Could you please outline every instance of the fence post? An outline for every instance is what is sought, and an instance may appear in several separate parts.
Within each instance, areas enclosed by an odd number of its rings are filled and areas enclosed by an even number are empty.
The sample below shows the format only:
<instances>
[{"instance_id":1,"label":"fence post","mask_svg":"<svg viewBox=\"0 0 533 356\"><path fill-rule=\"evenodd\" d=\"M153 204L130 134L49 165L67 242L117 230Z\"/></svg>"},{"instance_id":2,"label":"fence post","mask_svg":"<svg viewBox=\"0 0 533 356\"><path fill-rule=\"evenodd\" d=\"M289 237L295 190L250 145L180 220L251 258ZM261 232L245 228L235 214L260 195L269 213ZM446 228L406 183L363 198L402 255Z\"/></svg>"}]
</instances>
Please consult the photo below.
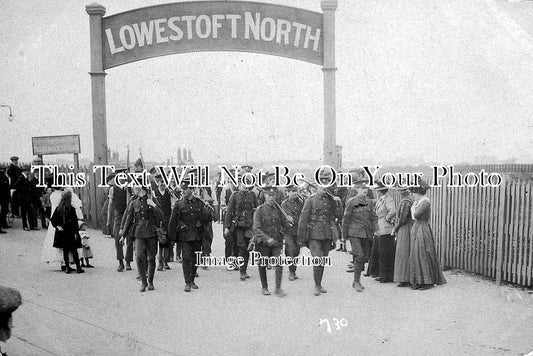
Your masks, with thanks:
<instances>
[{"instance_id":1,"label":"fence post","mask_svg":"<svg viewBox=\"0 0 533 356\"><path fill-rule=\"evenodd\" d=\"M504 230L505 232L506 216L506 194L507 186L508 182L504 179L502 183L499 188L500 189L499 196L498 226L497 245L496 273L496 284L501 285L502 278L503 256L503 249L505 237Z\"/></svg>"}]
</instances>

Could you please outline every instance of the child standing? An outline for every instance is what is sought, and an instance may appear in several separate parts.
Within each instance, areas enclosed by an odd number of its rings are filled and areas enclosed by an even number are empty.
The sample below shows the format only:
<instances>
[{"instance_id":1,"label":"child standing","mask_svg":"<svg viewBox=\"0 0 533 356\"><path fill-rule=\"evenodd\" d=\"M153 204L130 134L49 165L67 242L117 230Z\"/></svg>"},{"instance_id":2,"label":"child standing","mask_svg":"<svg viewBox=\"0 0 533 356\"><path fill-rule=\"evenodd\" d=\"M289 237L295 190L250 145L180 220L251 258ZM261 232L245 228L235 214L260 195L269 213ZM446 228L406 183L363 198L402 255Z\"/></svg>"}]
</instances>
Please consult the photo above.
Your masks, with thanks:
<instances>
[{"instance_id":1,"label":"child standing","mask_svg":"<svg viewBox=\"0 0 533 356\"><path fill-rule=\"evenodd\" d=\"M84 267L88 268L92 268L95 266L92 266L89 262L89 258L93 258L93 254L89 244L89 238L90 238L86 230L85 224L82 222L80 222L80 230L79 232L81 239L82 248L78 249L78 253L80 258L81 266Z\"/></svg>"},{"instance_id":2,"label":"child standing","mask_svg":"<svg viewBox=\"0 0 533 356\"><path fill-rule=\"evenodd\" d=\"M47 220L51 218L51 203L50 196L52 193L52 188L48 187L45 193L41 198L42 205L46 213Z\"/></svg>"}]
</instances>

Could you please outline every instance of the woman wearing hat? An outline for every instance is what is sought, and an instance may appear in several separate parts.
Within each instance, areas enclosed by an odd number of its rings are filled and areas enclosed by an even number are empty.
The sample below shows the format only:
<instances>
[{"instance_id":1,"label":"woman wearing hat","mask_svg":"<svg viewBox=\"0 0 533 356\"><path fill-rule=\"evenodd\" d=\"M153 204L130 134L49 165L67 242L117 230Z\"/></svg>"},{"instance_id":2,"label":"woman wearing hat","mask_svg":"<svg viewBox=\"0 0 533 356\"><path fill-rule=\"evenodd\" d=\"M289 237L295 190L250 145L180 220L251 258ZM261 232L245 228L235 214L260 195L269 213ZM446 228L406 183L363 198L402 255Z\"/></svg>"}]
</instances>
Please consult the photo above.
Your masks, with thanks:
<instances>
[{"instance_id":1,"label":"woman wearing hat","mask_svg":"<svg viewBox=\"0 0 533 356\"><path fill-rule=\"evenodd\" d=\"M393 230L393 233L396 237L396 249L394 269L394 282L399 283L398 287L405 287L409 285L409 265L410 243L410 233L412 226L411 209L413 202L410 196L409 188L403 187L398 189L401 195L401 200L398 212L396 218L396 224Z\"/></svg>"},{"instance_id":2,"label":"woman wearing hat","mask_svg":"<svg viewBox=\"0 0 533 356\"><path fill-rule=\"evenodd\" d=\"M418 187L411 188L414 198L414 203L411 209L412 216L415 221L411 230L411 243L409 259L409 276L412 289L416 289L423 290L432 288L434 284L440 285L447 283L440 267L436 252L434 239L431 228L428 222L430 218L431 210L431 204L429 200L425 195L429 187L426 182L421 181Z\"/></svg>"}]
</instances>

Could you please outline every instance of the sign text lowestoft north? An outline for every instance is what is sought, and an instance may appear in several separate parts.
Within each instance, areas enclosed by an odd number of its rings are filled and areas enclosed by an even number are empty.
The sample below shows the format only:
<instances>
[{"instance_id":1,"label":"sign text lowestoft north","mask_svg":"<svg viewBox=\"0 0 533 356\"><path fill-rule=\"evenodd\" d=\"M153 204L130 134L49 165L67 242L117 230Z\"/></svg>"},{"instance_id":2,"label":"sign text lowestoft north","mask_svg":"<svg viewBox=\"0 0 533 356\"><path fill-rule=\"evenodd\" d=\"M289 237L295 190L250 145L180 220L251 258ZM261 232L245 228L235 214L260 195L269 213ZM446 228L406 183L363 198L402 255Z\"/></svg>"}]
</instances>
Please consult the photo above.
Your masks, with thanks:
<instances>
[{"instance_id":1,"label":"sign text lowestoft north","mask_svg":"<svg viewBox=\"0 0 533 356\"><path fill-rule=\"evenodd\" d=\"M204 1L167 4L143 8L103 18L102 25L104 69L139 60L168 54L203 51L238 51L264 53L307 61L319 65L323 65L323 15L315 12L284 6L250 2L239 2Z\"/></svg>"}]
</instances>

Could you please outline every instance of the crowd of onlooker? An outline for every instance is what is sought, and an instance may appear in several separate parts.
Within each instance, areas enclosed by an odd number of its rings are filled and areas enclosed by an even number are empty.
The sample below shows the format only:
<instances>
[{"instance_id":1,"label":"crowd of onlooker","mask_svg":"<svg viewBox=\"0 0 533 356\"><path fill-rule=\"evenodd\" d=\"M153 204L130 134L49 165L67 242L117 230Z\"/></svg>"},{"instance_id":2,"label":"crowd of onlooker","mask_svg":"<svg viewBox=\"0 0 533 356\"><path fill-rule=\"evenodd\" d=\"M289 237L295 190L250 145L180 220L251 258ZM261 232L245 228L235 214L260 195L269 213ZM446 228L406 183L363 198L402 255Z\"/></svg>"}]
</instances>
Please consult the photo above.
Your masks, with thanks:
<instances>
[{"instance_id":1,"label":"crowd of onlooker","mask_svg":"<svg viewBox=\"0 0 533 356\"><path fill-rule=\"evenodd\" d=\"M51 209L50 196L52 192L51 188L39 187L37 173L31 172L31 165L19 165L19 159L16 155L10 158L11 162L8 166L0 165L0 233L5 233L5 230L12 227L9 222L14 218L21 218L22 222L22 226L25 231L35 230L39 230L39 222L41 228L47 228L49 219L51 218ZM41 160L37 159L32 162L35 165L43 164Z\"/></svg>"}]
</instances>

